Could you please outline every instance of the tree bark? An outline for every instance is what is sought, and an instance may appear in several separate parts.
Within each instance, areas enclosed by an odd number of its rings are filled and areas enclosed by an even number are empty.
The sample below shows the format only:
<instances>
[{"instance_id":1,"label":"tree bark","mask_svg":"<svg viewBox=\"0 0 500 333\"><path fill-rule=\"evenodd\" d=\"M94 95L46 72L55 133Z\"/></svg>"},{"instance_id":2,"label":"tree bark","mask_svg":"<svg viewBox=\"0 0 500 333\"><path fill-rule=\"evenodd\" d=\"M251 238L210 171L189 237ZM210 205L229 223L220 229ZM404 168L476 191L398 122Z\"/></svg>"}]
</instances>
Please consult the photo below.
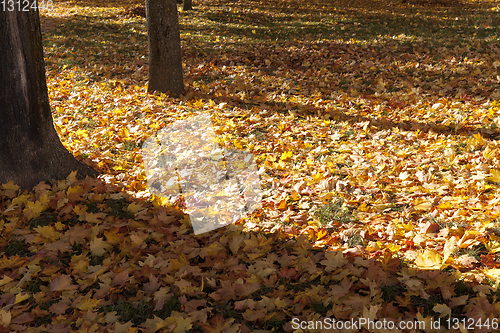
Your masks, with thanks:
<instances>
[{"instance_id":1,"label":"tree bark","mask_svg":"<svg viewBox=\"0 0 500 333\"><path fill-rule=\"evenodd\" d=\"M184 0L183 5L183 11L193 10L191 9L193 9L192 4L192 0Z\"/></svg>"},{"instance_id":2,"label":"tree bark","mask_svg":"<svg viewBox=\"0 0 500 333\"><path fill-rule=\"evenodd\" d=\"M180 41L180 35L176 0L146 0L146 9L148 33L149 51L149 80L148 91L157 91L170 94L174 96L180 95L184 90Z\"/></svg>"},{"instance_id":3,"label":"tree bark","mask_svg":"<svg viewBox=\"0 0 500 333\"><path fill-rule=\"evenodd\" d=\"M65 179L71 171L78 171L78 175L82 177L87 175L96 176L97 172L74 158L61 143L53 124L46 83L41 31L38 11L15 11L0 11L0 52L1 56L0 67L0 184L13 180L23 188L29 188L44 180Z\"/></svg>"}]
</instances>

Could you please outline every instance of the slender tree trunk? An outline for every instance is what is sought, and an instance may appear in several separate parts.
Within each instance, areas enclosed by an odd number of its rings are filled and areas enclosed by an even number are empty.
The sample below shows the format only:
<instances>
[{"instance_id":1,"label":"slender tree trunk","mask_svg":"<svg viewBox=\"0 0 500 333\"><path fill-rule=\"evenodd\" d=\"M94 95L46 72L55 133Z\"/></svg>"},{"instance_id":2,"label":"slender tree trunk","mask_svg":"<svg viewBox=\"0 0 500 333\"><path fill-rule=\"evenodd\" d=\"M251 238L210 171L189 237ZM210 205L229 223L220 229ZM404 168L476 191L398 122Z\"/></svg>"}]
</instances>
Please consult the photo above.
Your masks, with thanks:
<instances>
[{"instance_id":1,"label":"slender tree trunk","mask_svg":"<svg viewBox=\"0 0 500 333\"><path fill-rule=\"evenodd\" d=\"M176 0L146 0L146 9L148 33L149 51L149 82L148 91L158 91L176 96L181 94L184 90L180 41L180 35Z\"/></svg>"},{"instance_id":2,"label":"slender tree trunk","mask_svg":"<svg viewBox=\"0 0 500 333\"><path fill-rule=\"evenodd\" d=\"M183 11L193 10L191 9L193 9L192 4L192 0L184 0L183 5Z\"/></svg>"},{"instance_id":3,"label":"slender tree trunk","mask_svg":"<svg viewBox=\"0 0 500 333\"><path fill-rule=\"evenodd\" d=\"M44 180L63 179L72 171L76 170L81 177L88 175L96 176L97 172L79 161L64 148L54 128L47 91L39 15L38 11L15 11L0 11L0 150L0 184L13 180L24 188L28 188Z\"/></svg>"}]
</instances>

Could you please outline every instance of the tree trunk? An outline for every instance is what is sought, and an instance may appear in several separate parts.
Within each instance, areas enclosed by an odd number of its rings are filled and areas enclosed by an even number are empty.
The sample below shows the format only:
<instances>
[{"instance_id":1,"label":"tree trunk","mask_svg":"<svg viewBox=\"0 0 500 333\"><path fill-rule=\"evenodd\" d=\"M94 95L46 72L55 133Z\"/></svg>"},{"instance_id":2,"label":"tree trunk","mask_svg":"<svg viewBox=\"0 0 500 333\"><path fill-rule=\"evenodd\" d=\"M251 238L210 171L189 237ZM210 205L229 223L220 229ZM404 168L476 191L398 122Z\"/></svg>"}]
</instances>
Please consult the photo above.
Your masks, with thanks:
<instances>
[{"instance_id":1,"label":"tree trunk","mask_svg":"<svg viewBox=\"0 0 500 333\"><path fill-rule=\"evenodd\" d=\"M191 9L193 9L192 4L192 0L184 0L183 5L183 11L193 10Z\"/></svg>"},{"instance_id":2,"label":"tree trunk","mask_svg":"<svg viewBox=\"0 0 500 333\"><path fill-rule=\"evenodd\" d=\"M174 96L180 95L184 90L180 41L180 36L177 9L177 5L175 0L146 0L146 9L148 33L149 51L149 82L148 91L157 91L170 94Z\"/></svg>"},{"instance_id":3,"label":"tree trunk","mask_svg":"<svg viewBox=\"0 0 500 333\"><path fill-rule=\"evenodd\" d=\"M49 102L46 83L41 31L38 11L0 11L0 52L1 56L0 67L0 184L13 180L23 188L29 188L44 180L63 179L67 177L70 172L76 170L81 178L86 175L97 175L96 171L75 159L63 146L54 127Z\"/></svg>"}]
</instances>

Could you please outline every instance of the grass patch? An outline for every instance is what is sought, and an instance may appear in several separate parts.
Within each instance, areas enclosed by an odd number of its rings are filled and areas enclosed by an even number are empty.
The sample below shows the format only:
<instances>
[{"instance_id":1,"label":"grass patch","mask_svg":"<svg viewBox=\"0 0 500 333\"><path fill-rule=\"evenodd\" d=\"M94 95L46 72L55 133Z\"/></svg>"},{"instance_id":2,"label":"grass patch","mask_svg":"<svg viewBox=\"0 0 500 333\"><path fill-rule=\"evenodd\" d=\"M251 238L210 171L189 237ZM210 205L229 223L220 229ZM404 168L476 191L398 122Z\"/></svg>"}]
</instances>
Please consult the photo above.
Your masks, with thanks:
<instances>
[{"instance_id":1,"label":"grass patch","mask_svg":"<svg viewBox=\"0 0 500 333\"><path fill-rule=\"evenodd\" d=\"M173 311L180 311L180 303L176 295L167 300L161 309L154 312L154 306L144 301L137 302L125 301L121 298L115 303L107 306L101 307L100 312L108 313L116 311L119 318L120 323L125 323L130 321L136 325L140 325L148 319L152 319L155 315L163 320L169 317Z\"/></svg>"},{"instance_id":2,"label":"grass patch","mask_svg":"<svg viewBox=\"0 0 500 333\"><path fill-rule=\"evenodd\" d=\"M321 207L315 212L315 215L318 219L322 225L327 225L333 222L338 223L346 223L355 222L356 220L352 210L345 206L342 199L339 198Z\"/></svg>"},{"instance_id":3,"label":"grass patch","mask_svg":"<svg viewBox=\"0 0 500 333\"><path fill-rule=\"evenodd\" d=\"M110 199L106 201L106 205L108 208L108 212L107 210L108 215L111 215L120 218L128 219L132 219L134 216L132 213L127 210L127 208L129 204L126 200L122 199Z\"/></svg>"},{"instance_id":4,"label":"grass patch","mask_svg":"<svg viewBox=\"0 0 500 333\"><path fill-rule=\"evenodd\" d=\"M15 240L13 241L8 243L7 247L4 249L5 255L9 256L30 257L33 253L27 248L30 246L23 241Z\"/></svg>"},{"instance_id":5,"label":"grass patch","mask_svg":"<svg viewBox=\"0 0 500 333\"><path fill-rule=\"evenodd\" d=\"M48 226L49 224L56 223L57 221L57 216L53 213L46 212L42 212L41 215L31 220L29 224L31 229L35 229L39 226Z\"/></svg>"}]
</instances>

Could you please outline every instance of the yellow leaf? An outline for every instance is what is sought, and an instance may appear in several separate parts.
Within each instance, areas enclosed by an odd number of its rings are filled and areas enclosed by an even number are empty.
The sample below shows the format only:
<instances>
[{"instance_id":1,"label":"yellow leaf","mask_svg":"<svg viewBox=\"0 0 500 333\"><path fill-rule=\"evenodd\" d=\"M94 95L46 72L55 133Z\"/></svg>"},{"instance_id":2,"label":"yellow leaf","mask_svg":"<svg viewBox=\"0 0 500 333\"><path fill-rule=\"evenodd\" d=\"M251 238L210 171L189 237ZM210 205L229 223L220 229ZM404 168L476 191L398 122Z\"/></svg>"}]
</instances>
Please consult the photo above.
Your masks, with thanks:
<instances>
[{"instance_id":1,"label":"yellow leaf","mask_svg":"<svg viewBox=\"0 0 500 333\"><path fill-rule=\"evenodd\" d=\"M166 326L166 325L163 319L160 318L155 315L153 319L147 319L145 323L144 324L145 332L156 332Z\"/></svg>"},{"instance_id":2,"label":"yellow leaf","mask_svg":"<svg viewBox=\"0 0 500 333\"><path fill-rule=\"evenodd\" d=\"M317 182L322 179L323 179L323 174L320 172L317 173L312 176L312 177L315 182Z\"/></svg>"},{"instance_id":3,"label":"yellow leaf","mask_svg":"<svg viewBox=\"0 0 500 333\"><path fill-rule=\"evenodd\" d=\"M473 136L475 139L478 145L483 145L485 144L485 140L484 139L481 135L480 133L476 133L478 134L473 134Z\"/></svg>"},{"instance_id":4,"label":"yellow leaf","mask_svg":"<svg viewBox=\"0 0 500 333\"><path fill-rule=\"evenodd\" d=\"M416 255L415 264L421 269L428 270L437 269L441 269L443 265L442 263L442 259L438 252L434 250L428 250L426 249L423 253L419 253Z\"/></svg>"},{"instance_id":5,"label":"yellow leaf","mask_svg":"<svg viewBox=\"0 0 500 333\"><path fill-rule=\"evenodd\" d=\"M7 327L11 324L11 315L10 310L8 311L6 311L2 309L0 309L0 326Z\"/></svg>"},{"instance_id":6,"label":"yellow leaf","mask_svg":"<svg viewBox=\"0 0 500 333\"><path fill-rule=\"evenodd\" d=\"M444 202L441 202L438 206L439 209L452 209L453 207L452 203L448 201Z\"/></svg>"},{"instance_id":7,"label":"yellow leaf","mask_svg":"<svg viewBox=\"0 0 500 333\"><path fill-rule=\"evenodd\" d=\"M443 263L445 263L452 253L453 253L458 250L457 242L455 237L450 237L446 242L443 251Z\"/></svg>"},{"instance_id":8,"label":"yellow leaf","mask_svg":"<svg viewBox=\"0 0 500 333\"><path fill-rule=\"evenodd\" d=\"M495 155L495 150L493 150L488 147L483 151L483 156L488 159L490 159L494 157Z\"/></svg>"},{"instance_id":9,"label":"yellow leaf","mask_svg":"<svg viewBox=\"0 0 500 333\"><path fill-rule=\"evenodd\" d=\"M98 237L96 238L90 242L90 250L92 255L97 256L102 256L107 250L111 248L111 245L104 241L103 238Z\"/></svg>"},{"instance_id":10,"label":"yellow leaf","mask_svg":"<svg viewBox=\"0 0 500 333\"><path fill-rule=\"evenodd\" d=\"M101 223L106 216L104 213L89 213L85 212L85 221L89 222L90 223L95 223L93 224Z\"/></svg>"},{"instance_id":11,"label":"yellow leaf","mask_svg":"<svg viewBox=\"0 0 500 333\"><path fill-rule=\"evenodd\" d=\"M69 195L73 193L77 193L83 189L79 186L70 186L67 191L67 195ZM76 176L76 173L75 174ZM69 179L69 176L68 177Z\"/></svg>"},{"instance_id":12,"label":"yellow leaf","mask_svg":"<svg viewBox=\"0 0 500 333\"><path fill-rule=\"evenodd\" d=\"M177 312L178 311L173 311L170 317L166 318L165 321L166 326L171 326L169 325L175 324L175 328L173 330L174 333L182 333L186 332L192 328L191 319L189 318L183 318L181 313Z\"/></svg>"},{"instance_id":13,"label":"yellow leaf","mask_svg":"<svg viewBox=\"0 0 500 333\"><path fill-rule=\"evenodd\" d=\"M83 205L78 205L73 207L73 211L79 216L83 216L88 208L87 206Z\"/></svg>"},{"instance_id":14,"label":"yellow leaf","mask_svg":"<svg viewBox=\"0 0 500 333\"><path fill-rule=\"evenodd\" d=\"M445 304L438 304L433 307L433 311L436 312L440 313L439 317L442 318L446 316L451 316L451 309Z\"/></svg>"},{"instance_id":15,"label":"yellow leaf","mask_svg":"<svg viewBox=\"0 0 500 333\"><path fill-rule=\"evenodd\" d=\"M26 202L30 196L28 195L20 195L12 199L12 203L19 206L23 205Z\"/></svg>"},{"instance_id":16,"label":"yellow leaf","mask_svg":"<svg viewBox=\"0 0 500 333\"><path fill-rule=\"evenodd\" d=\"M366 212L368 211L368 207L367 207L366 203L362 203L357 209L357 210L362 212Z\"/></svg>"},{"instance_id":17,"label":"yellow leaf","mask_svg":"<svg viewBox=\"0 0 500 333\"><path fill-rule=\"evenodd\" d=\"M138 213L139 211L143 209L142 205L138 204L134 202L127 207L127 210L134 214Z\"/></svg>"},{"instance_id":18,"label":"yellow leaf","mask_svg":"<svg viewBox=\"0 0 500 333\"><path fill-rule=\"evenodd\" d=\"M18 293L15 298L15 304L17 304L31 297L30 296L28 293L27 293L23 295L20 294L22 293Z\"/></svg>"},{"instance_id":19,"label":"yellow leaf","mask_svg":"<svg viewBox=\"0 0 500 333\"><path fill-rule=\"evenodd\" d=\"M232 236L231 242L230 240L229 247L230 249L233 254L237 254L239 249L241 246L244 240L244 237L241 235L237 235L233 237Z\"/></svg>"},{"instance_id":20,"label":"yellow leaf","mask_svg":"<svg viewBox=\"0 0 500 333\"><path fill-rule=\"evenodd\" d=\"M129 136L129 132L127 128L125 127L121 127L119 131L118 132L118 133L120 137L124 137L125 138Z\"/></svg>"},{"instance_id":21,"label":"yellow leaf","mask_svg":"<svg viewBox=\"0 0 500 333\"><path fill-rule=\"evenodd\" d=\"M82 129L78 129L75 134L78 136L82 137L86 137L84 138L88 137L88 134L86 130Z\"/></svg>"},{"instance_id":22,"label":"yellow leaf","mask_svg":"<svg viewBox=\"0 0 500 333\"><path fill-rule=\"evenodd\" d=\"M3 275L5 276L1 279L0 280L0 286L2 286L14 280L6 275Z\"/></svg>"},{"instance_id":23,"label":"yellow leaf","mask_svg":"<svg viewBox=\"0 0 500 333\"><path fill-rule=\"evenodd\" d=\"M287 204L285 199L281 200L277 208L279 210L285 210L287 208Z\"/></svg>"},{"instance_id":24,"label":"yellow leaf","mask_svg":"<svg viewBox=\"0 0 500 333\"><path fill-rule=\"evenodd\" d=\"M13 182L15 181L9 181L8 183L0 185L3 190L12 190L17 191L20 187Z\"/></svg>"},{"instance_id":25,"label":"yellow leaf","mask_svg":"<svg viewBox=\"0 0 500 333\"><path fill-rule=\"evenodd\" d=\"M284 161L287 160L292 157L293 153L292 151L287 151L289 152L283 152L280 158L280 160Z\"/></svg>"},{"instance_id":26,"label":"yellow leaf","mask_svg":"<svg viewBox=\"0 0 500 333\"><path fill-rule=\"evenodd\" d=\"M99 305L100 301L99 299L90 299L90 298L80 302L77 306L77 307L79 310L86 311L93 309Z\"/></svg>"},{"instance_id":27,"label":"yellow leaf","mask_svg":"<svg viewBox=\"0 0 500 333\"><path fill-rule=\"evenodd\" d=\"M288 307L288 302L286 302L286 300L279 298L278 298L274 300L274 303L277 309L282 309L286 307L287 305Z\"/></svg>"},{"instance_id":28,"label":"yellow leaf","mask_svg":"<svg viewBox=\"0 0 500 333\"><path fill-rule=\"evenodd\" d=\"M325 254L326 259L321 261L320 263L326 267L325 271L327 272L331 272L343 266L348 262L344 256L342 252L331 251L327 251Z\"/></svg>"},{"instance_id":29,"label":"yellow leaf","mask_svg":"<svg viewBox=\"0 0 500 333\"><path fill-rule=\"evenodd\" d=\"M491 175L486 179L493 182L499 182L500 184L500 171L498 171L494 169L490 169L490 173Z\"/></svg>"},{"instance_id":30,"label":"yellow leaf","mask_svg":"<svg viewBox=\"0 0 500 333\"><path fill-rule=\"evenodd\" d=\"M235 139L234 142L234 146L239 149L243 149L243 147L241 143L238 139Z\"/></svg>"},{"instance_id":31,"label":"yellow leaf","mask_svg":"<svg viewBox=\"0 0 500 333\"><path fill-rule=\"evenodd\" d=\"M375 203L371 205L379 212L382 212L389 207L391 207L391 204L387 203Z\"/></svg>"},{"instance_id":32,"label":"yellow leaf","mask_svg":"<svg viewBox=\"0 0 500 333\"><path fill-rule=\"evenodd\" d=\"M39 226L33 229L43 237L49 239L55 239L57 235L60 235L56 231L52 226Z\"/></svg>"},{"instance_id":33,"label":"yellow leaf","mask_svg":"<svg viewBox=\"0 0 500 333\"><path fill-rule=\"evenodd\" d=\"M492 269L488 269L483 271L486 276L490 279L496 282L497 286L500 281L500 269L496 268Z\"/></svg>"},{"instance_id":34,"label":"yellow leaf","mask_svg":"<svg viewBox=\"0 0 500 333\"><path fill-rule=\"evenodd\" d=\"M487 243L485 243L485 246L489 253L496 253L500 252L500 242L491 240Z\"/></svg>"},{"instance_id":35,"label":"yellow leaf","mask_svg":"<svg viewBox=\"0 0 500 333\"><path fill-rule=\"evenodd\" d=\"M123 241L124 237L125 236L121 233L119 233L119 229L118 228L114 228L110 230L108 230L103 232L105 237L106 237L107 242L112 245L117 245Z\"/></svg>"},{"instance_id":36,"label":"yellow leaf","mask_svg":"<svg viewBox=\"0 0 500 333\"><path fill-rule=\"evenodd\" d=\"M393 244L389 244L387 245L386 246L386 247L390 252L395 253L399 251L401 247L400 245Z\"/></svg>"},{"instance_id":37,"label":"yellow leaf","mask_svg":"<svg viewBox=\"0 0 500 333\"><path fill-rule=\"evenodd\" d=\"M41 212L45 210L47 208L47 204L45 204L39 201L34 202L30 201L26 202L26 207L23 212L25 216L29 219L35 218L39 216Z\"/></svg>"},{"instance_id":38,"label":"yellow leaf","mask_svg":"<svg viewBox=\"0 0 500 333\"><path fill-rule=\"evenodd\" d=\"M291 199L295 201L299 200L301 197L298 193L297 191L293 190L291 193Z\"/></svg>"},{"instance_id":39,"label":"yellow leaf","mask_svg":"<svg viewBox=\"0 0 500 333\"><path fill-rule=\"evenodd\" d=\"M386 165L387 164L382 163L382 164L378 166L375 172L378 174L379 173L385 169Z\"/></svg>"},{"instance_id":40,"label":"yellow leaf","mask_svg":"<svg viewBox=\"0 0 500 333\"><path fill-rule=\"evenodd\" d=\"M427 201L428 202L423 202L416 205L414 207L415 210L428 210L432 207L432 203Z\"/></svg>"},{"instance_id":41,"label":"yellow leaf","mask_svg":"<svg viewBox=\"0 0 500 333\"><path fill-rule=\"evenodd\" d=\"M140 247L140 244L141 246L143 242L143 238L140 236L135 234L131 234L133 235L130 235L131 242L134 247Z\"/></svg>"}]
</instances>

